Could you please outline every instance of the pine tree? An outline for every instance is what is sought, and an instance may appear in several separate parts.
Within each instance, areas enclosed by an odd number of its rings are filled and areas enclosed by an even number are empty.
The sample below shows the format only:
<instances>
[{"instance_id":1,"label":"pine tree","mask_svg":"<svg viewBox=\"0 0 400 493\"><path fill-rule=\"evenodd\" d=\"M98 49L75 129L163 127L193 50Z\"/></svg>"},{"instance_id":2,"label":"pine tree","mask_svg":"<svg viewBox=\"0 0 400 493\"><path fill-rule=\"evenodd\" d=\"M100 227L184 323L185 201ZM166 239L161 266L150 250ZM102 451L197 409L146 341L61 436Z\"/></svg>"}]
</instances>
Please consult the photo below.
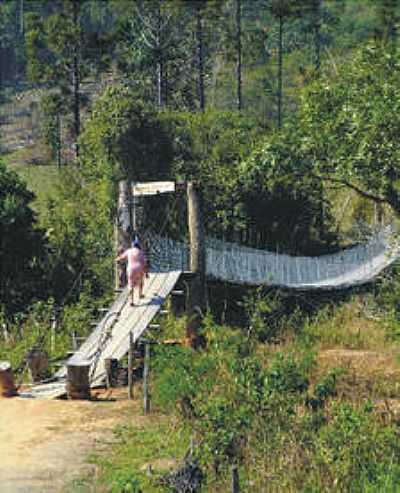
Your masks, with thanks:
<instances>
[{"instance_id":1,"label":"pine tree","mask_svg":"<svg viewBox=\"0 0 400 493\"><path fill-rule=\"evenodd\" d=\"M85 20L90 14L90 0L64 0L60 2L54 2L50 13L40 11L31 13L26 18L26 30L27 74L29 79L34 82L44 82L58 89L63 97L65 112L71 111L73 115L73 135L75 142L75 156L78 157L79 153L77 142L81 129L81 107L82 103L81 86L82 79L89 74L91 66L99 60L91 44L93 39L85 29Z\"/></svg>"},{"instance_id":2,"label":"pine tree","mask_svg":"<svg viewBox=\"0 0 400 493\"><path fill-rule=\"evenodd\" d=\"M278 128L281 128L283 116L282 106L283 102L283 63L284 41L284 30L286 22L294 15L298 4L295 0L269 0L266 2L267 10L278 20L278 63L277 86L277 122Z\"/></svg>"},{"instance_id":3,"label":"pine tree","mask_svg":"<svg viewBox=\"0 0 400 493\"><path fill-rule=\"evenodd\" d=\"M174 14L170 3L162 0L137 1L130 5L129 14L124 19L120 19L116 34L119 65L125 76L131 79L140 79L145 93L147 89L159 108L167 105L168 95L168 73L167 68L169 61L174 57L176 38L176 28ZM115 4L120 8L125 5L123 1Z\"/></svg>"}]
</instances>

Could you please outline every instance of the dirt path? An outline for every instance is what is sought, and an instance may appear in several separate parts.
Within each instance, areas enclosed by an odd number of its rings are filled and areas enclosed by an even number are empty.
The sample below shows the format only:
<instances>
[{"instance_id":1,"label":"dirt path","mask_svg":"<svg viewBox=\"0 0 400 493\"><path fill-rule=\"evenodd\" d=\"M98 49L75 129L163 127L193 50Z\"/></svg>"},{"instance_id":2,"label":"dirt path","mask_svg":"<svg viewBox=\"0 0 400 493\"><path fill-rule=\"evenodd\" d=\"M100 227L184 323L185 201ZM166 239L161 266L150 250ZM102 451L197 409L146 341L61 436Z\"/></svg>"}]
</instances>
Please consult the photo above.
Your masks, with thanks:
<instances>
[{"instance_id":1,"label":"dirt path","mask_svg":"<svg viewBox=\"0 0 400 493\"><path fill-rule=\"evenodd\" d=\"M50 401L15 398L0 400L0 493L53 493L62 492L65 485L69 483L76 477L89 472L92 468L95 475L95 467L85 463L86 456L97 444L111 440L113 427L124 420L135 415L136 406L125 399L125 392L114 392L112 396L117 400L81 401L54 400Z\"/></svg>"}]
</instances>

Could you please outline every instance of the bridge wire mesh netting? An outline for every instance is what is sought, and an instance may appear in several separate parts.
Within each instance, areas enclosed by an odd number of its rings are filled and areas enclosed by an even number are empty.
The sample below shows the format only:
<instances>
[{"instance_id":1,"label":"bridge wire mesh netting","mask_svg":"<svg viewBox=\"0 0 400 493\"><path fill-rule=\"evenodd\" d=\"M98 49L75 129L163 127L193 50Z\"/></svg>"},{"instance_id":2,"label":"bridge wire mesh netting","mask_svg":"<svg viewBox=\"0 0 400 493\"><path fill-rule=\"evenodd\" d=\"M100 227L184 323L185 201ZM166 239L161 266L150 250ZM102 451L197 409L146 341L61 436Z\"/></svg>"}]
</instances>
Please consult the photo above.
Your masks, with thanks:
<instances>
[{"instance_id":1,"label":"bridge wire mesh netting","mask_svg":"<svg viewBox=\"0 0 400 493\"><path fill-rule=\"evenodd\" d=\"M399 244L395 241L391 226L373 235L366 243L332 254L315 257L293 256L256 249L222 241L211 237L206 238L206 271L207 275L220 280L239 284L258 285L264 284L301 289L336 288L360 284L370 281L385 268L393 263L400 253ZM152 270L162 271L175 270L187 270L189 266L189 247L187 243L176 241L164 236L146 231L146 242Z\"/></svg>"}]
</instances>

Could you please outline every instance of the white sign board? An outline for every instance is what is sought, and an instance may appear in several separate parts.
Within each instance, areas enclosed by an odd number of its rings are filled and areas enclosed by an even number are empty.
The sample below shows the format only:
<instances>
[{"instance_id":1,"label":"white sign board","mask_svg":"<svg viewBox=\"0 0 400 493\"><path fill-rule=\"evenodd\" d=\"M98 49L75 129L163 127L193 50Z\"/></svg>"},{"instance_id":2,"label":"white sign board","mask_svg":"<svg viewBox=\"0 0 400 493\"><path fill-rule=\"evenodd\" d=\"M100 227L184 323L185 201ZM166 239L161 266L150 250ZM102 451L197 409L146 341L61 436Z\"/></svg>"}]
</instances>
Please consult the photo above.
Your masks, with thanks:
<instances>
[{"instance_id":1,"label":"white sign board","mask_svg":"<svg viewBox=\"0 0 400 493\"><path fill-rule=\"evenodd\" d=\"M137 183L133 185L132 190L134 196L144 196L155 195L163 193L175 192L175 182L171 181L162 181L158 182L151 182Z\"/></svg>"}]
</instances>

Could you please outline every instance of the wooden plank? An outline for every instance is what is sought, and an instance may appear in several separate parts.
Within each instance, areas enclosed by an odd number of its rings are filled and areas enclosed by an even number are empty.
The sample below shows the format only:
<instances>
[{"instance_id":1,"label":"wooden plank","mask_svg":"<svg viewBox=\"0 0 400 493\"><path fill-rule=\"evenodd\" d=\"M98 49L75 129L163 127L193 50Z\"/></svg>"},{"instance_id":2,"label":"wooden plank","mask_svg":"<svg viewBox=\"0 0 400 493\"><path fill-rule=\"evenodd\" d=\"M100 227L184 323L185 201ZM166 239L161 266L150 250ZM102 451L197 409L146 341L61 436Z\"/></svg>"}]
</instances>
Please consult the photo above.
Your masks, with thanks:
<instances>
[{"instance_id":1,"label":"wooden plank","mask_svg":"<svg viewBox=\"0 0 400 493\"><path fill-rule=\"evenodd\" d=\"M133 196L146 196L155 195L163 193L168 193L175 192L175 182L169 181L159 181L155 182L151 182L135 183L132 188Z\"/></svg>"},{"instance_id":2,"label":"wooden plank","mask_svg":"<svg viewBox=\"0 0 400 493\"><path fill-rule=\"evenodd\" d=\"M53 399L61 396L66 393L66 382L63 380L60 381L44 384L33 386L25 390L19 392L19 398L25 398L48 399Z\"/></svg>"},{"instance_id":3,"label":"wooden plank","mask_svg":"<svg viewBox=\"0 0 400 493\"><path fill-rule=\"evenodd\" d=\"M76 363L83 359L87 359L91 362L101 342L102 335L111 329L112 325L116 323L120 315L122 310L125 306L127 301L129 292L127 287L125 288L112 305L109 310L97 324L95 328L77 352L69 359L67 363ZM66 378L66 364L55 374L56 378Z\"/></svg>"},{"instance_id":4,"label":"wooden plank","mask_svg":"<svg viewBox=\"0 0 400 493\"><path fill-rule=\"evenodd\" d=\"M119 320L115 325L108 343L103 349L101 357L98 362L92 381L93 385L99 384L105 377L104 359L111 357L120 359L126 355L129 348L129 333L133 328L133 339L135 343L138 340L158 313L166 298L175 285L178 280L180 275L179 271L170 272L153 274L153 276L145 287L145 299L140 301L138 305L134 307L127 306L123 309ZM153 294L150 297L146 296L146 291Z\"/></svg>"}]
</instances>

